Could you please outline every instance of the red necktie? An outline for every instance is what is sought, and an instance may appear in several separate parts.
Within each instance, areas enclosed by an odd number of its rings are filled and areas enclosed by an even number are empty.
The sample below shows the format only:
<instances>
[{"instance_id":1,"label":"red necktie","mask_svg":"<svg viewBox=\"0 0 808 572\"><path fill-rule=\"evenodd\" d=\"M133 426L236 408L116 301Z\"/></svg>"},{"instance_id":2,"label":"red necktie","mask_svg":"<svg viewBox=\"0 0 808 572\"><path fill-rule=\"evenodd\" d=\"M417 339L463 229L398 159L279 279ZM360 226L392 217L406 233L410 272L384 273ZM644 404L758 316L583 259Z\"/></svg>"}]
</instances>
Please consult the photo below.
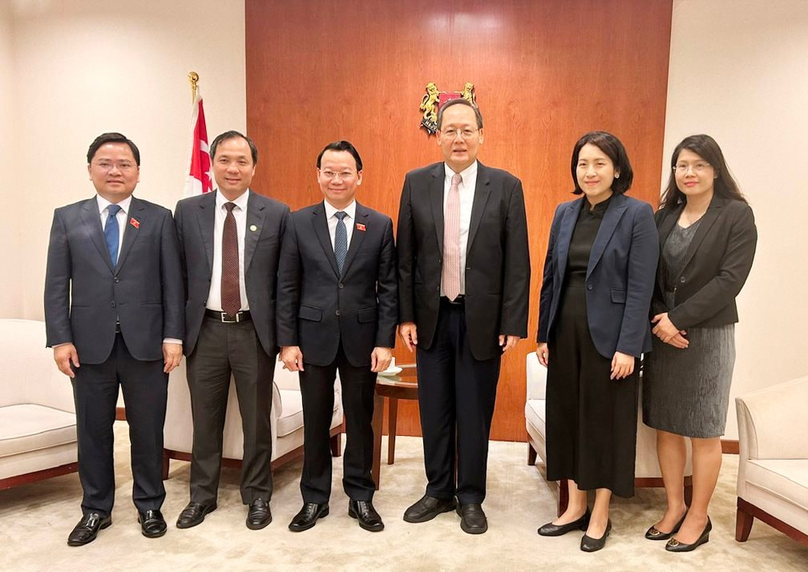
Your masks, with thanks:
<instances>
[{"instance_id":1,"label":"red necktie","mask_svg":"<svg viewBox=\"0 0 808 572\"><path fill-rule=\"evenodd\" d=\"M222 239L222 260L221 293L222 310L229 316L233 317L239 312L241 305L239 271L239 255L237 231L237 226L233 211L236 204L232 202L228 202L223 205L228 210L224 223Z\"/></svg>"}]
</instances>

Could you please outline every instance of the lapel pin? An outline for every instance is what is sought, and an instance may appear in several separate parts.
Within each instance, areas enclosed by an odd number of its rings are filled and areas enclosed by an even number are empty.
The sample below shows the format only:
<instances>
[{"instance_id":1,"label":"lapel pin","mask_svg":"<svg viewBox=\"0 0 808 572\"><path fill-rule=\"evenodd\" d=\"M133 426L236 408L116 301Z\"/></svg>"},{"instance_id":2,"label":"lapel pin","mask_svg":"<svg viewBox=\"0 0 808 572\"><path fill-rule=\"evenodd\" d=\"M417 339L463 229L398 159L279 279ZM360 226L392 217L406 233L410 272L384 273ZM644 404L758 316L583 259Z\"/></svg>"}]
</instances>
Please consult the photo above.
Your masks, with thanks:
<instances>
[{"instance_id":1,"label":"lapel pin","mask_svg":"<svg viewBox=\"0 0 808 572\"><path fill-rule=\"evenodd\" d=\"M251 225L250 227L250 231L254 232L257 231L257 226L255 225Z\"/></svg>"},{"instance_id":2,"label":"lapel pin","mask_svg":"<svg viewBox=\"0 0 808 572\"><path fill-rule=\"evenodd\" d=\"M129 222L131 226L132 226L137 229L139 229L140 223L138 220L133 217L131 217Z\"/></svg>"},{"instance_id":3,"label":"lapel pin","mask_svg":"<svg viewBox=\"0 0 808 572\"><path fill-rule=\"evenodd\" d=\"M365 225L360 223L356 223L356 229L359 231L366 231L366 227Z\"/></svg>"}]
</instances>

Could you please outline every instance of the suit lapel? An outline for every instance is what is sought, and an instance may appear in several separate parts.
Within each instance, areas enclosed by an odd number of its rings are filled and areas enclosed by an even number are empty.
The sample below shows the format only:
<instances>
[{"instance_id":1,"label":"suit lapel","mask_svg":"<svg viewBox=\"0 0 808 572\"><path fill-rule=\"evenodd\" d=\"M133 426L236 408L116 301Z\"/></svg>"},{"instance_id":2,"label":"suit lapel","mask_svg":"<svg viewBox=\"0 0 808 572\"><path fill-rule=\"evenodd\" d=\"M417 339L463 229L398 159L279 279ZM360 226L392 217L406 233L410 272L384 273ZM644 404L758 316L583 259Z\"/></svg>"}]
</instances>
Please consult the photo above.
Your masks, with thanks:
<instances>
[{"instance_id":1,"label":"suit lapel","mask_svg":"<svg viewBox=\"0 0 808 572\"><path fill-rule=\"evenodd\" d=\"M215 228L215 216L216 194L218 191L206 193L199 204L200 209L197 220L199 225L200 232L206 253L209 268L212 272L213 266L213 244Z\"/></svg>"},{"instance_id":2,"label":"suit lapel","mask_svg":"<svg viewBox=\"0 0 808 572\"><path fill-rule=\"evenodd\" d=\"M124 227L119 230L123 233L123 242L120 253L118 257L117 268L121 268L125 261L139 233L139 226L144 222L145 210L145 204L132 196L129 212ZM134 220L139 224L130 224Z\"/></svg>"},{"instance_id":3,"label":"suit lapel","mask_svg":"<svg viewBox=\"0 0 808 572\"><path fill-rule=\"evenodd\" d=\"M666 241L669 235L672 231L682 211L683 206L680 205L672 209L662 220L658 229L659 237L659 248L660 256L657 271L657 276L658 284L665 284L665 275L667 270L665 259L661 254L663 250Z\"/></svg>"},{"instance_id":4,"label":"suit lapel","mask_svg":"<svg viewBox=\"0 0 808 572\"><path fill-rule=\"evenodd\" d=\"M343 268L342 277L347 276L348 271L367 233L367 230L363 231L357 229L355 224L363 224L367 229L367 222L368 214L367 209L357 202L356 204L354 229L351 235L351 241Z\"/></svg>"},{"instance_id":5,"label":"suit lapel","mask_svg":"<svg viewBox=\"0 0 808 572\"><path fill-rule=\"evenodd\" d=\"M569 204L565 211L561 222L557 239L557 262L556 269L558 273L558 283L561 284L564 273L566 269L570 243L579 214L585 199L583 198Z\"/></svg>"},{"instance_id":6,"label":"suit lapel","mask_svg":"<svg viewBox=\"0 0 808 572\"><path fill-rule=\"evenodd\" d=\"M320 202L312 212L312 225L315 233L334 273L339 279L340 275L338 270L335 256L328 229L328 225L325 213L324 203Z\"/></svg>"},{"instance_id":7,"label":"suit lapel","mask_svg":"<svg viewBox=\"0 0 808 572\"><path fill-rule=\"evenodd\" d=\"M608 205L591 250L587 271L587 278L589 277L601 258L606 246L614 233L620 220L625 212L627 208L625 204L625 197L621 194L615 194ZM581 208L588 208L587 204Z\"/></svg>"},{"instance_id":8,"label":"suit lapel","mask_svg":"<svg viewBox=\"0 0 808 572\"><path fill-rule=\"evenodd\" d=\"M467 244L467 255L471 249L475 236L480 224L491 191L489 174L488 170L485 166L478 162L478 170L474 196L473 200L468 239Z\"/></svg>"},{"instance_id":9,"label":"suit lapel","mask_svg":"<svg viewBox=\"0 0 808 572\"><path fill-rule=\"evenodd\" d=\"M250 268L250 264L256 249L259 238L263 229L266 216L265 209L265 205L259 204L253 192L249 191L250 193L247 206L244 264L245 272Z\"/></svg>"},{"instance_id":10,"label":"suit lapel","mask_svg":"<svg viewBox=\"0 0 808 572\"><path fill-rule=\"evenodd\" d=\"M85 202L82 208L81 214L82 222L88 234L108 268L114 273L114 270L104 236L99 214L97 199L94 197Z\"/></svg>"},{"instance_id":11,"label":"suit lapel","mask_svg":"<svg viewBox=\"0 0 808 572\"><path fill-rule=\"evenodd\" d=\"M725 199L719 197L714 195L706 212L703 216L695 233L688 247L684 261L682 265L682 269L686 268L689 263L698 249L700 244L720 215L721 209L724 205Z\"/></svg>"},{"instance_id":12,"label":"suit lapel","mask_svg":"<svg viewBox=\"0 0 808 572\"><path fill-rule=\"evenodd\" d=\"M429 195L432 205L433 218L437 237L439 253L443 254L444 226L444 212L443 214L445 167L444 163L439 163L432 172L432 181L430 182Z\"/></svg>"}]
</instances>

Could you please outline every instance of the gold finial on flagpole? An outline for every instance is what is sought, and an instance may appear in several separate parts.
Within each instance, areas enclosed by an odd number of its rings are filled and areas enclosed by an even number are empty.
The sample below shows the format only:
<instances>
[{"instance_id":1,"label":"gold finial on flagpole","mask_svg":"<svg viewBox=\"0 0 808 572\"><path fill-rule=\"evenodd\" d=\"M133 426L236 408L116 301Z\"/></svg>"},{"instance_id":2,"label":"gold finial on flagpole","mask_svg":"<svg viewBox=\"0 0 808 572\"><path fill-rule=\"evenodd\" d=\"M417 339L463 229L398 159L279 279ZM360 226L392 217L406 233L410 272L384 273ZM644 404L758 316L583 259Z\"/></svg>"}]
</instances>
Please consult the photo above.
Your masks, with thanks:
<instances>
[{"instance_id":1,"label":"gold finial on flagpole","mask_svg":"<svg viewBox=\"0 0 808 572\"><path fill-rule=\"evenodd\" d=\"M192 94L191 92L192 98L192 103L195 99L196 93L198 88L197 84L199 80L199 75L195 71L192 71L187 75L191 85Z\"/></svg>"}]
</instances>

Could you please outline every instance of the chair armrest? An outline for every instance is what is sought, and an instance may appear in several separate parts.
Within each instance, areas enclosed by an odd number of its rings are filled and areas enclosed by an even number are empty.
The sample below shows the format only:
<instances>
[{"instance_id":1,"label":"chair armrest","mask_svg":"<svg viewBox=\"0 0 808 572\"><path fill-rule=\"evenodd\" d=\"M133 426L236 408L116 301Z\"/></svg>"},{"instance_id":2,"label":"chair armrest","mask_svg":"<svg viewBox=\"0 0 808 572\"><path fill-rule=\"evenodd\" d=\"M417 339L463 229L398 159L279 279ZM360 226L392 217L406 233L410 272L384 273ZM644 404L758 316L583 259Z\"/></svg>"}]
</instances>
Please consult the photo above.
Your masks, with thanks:
<instances>
[{"instance_id":1,"label":"chair armrest","mask_svg":"<svg viewBox=\"0 0 808 572\"><path fill-rule=\"evenodd\" d=\"M300 390L299 375L297 372L291 372L283 367L283 362L277 362L274 373L274 381L278 388L286 390Z\"/></svg>"},{"instance_id":2,"label":"chair armrest","mask_svg":"<svg viewBox=\"0 0 808 572\"><path fill-rule=\"evenodd\" d=\"M526 355L526 386L527 400L538 399L546 399L546 383L547 369L539 363L538 357L535 351Z\"/></svg>"}]
</instances>

